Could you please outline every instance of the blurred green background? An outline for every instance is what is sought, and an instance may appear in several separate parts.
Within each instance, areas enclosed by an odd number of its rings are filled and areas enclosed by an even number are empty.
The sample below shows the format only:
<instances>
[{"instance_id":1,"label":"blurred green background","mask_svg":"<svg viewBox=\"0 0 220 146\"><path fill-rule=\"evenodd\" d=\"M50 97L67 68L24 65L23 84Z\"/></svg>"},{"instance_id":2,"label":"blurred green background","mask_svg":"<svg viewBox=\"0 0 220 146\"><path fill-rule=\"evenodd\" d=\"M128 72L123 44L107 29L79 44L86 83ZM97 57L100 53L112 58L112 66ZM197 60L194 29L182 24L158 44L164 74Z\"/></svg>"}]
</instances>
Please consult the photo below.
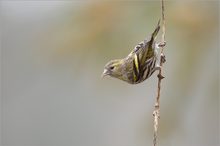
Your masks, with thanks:
<instances>
[{"instance_id":1,"label":"blurred green background","mask_svg":"<svg viewBox=\"0 0 220 146\"><path fill-rule=\"evenodd\" d=\"M161 15L160 1L21 1L8 1L2 0L0 4L1 58L1 145L6 146L142 146L152 145L153 131L153 119L152 115L157 87L157 79L156 74L146 81L137 85L130 85L122 81L111 78L100 79L104 66L109 60L124 57L131 51L133 47L152 32ZM167 44L165 51L167 61L163 69L165 78L162 83L161 104L161 117L159 125L159 146L219 146L219 29L219 1L184 1L174 0L165 2L166 28L166 38Z\"/></svg>"}]
</instances>

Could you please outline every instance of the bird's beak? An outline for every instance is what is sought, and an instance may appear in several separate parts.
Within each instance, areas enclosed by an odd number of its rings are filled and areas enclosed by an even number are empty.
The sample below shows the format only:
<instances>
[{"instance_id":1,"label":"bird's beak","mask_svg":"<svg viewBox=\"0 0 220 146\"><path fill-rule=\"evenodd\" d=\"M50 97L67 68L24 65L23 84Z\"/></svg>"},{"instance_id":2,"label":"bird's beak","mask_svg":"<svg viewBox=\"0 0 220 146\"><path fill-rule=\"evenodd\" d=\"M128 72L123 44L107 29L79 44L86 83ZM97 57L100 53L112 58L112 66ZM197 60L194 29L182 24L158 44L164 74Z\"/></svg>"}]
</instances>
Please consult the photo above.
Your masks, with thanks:
<instances>
[{"instance_id":1,"label":"bird's beak","mask_svg":"<svg viewBox=\"0 0 220 146\"><path fill-rule=\"evenodd\" d=\"M108 75L109 75L108 70L106 69L104 69L103 74L102 72L101 78L103 78Z\"/></svg>"}]
</instances>

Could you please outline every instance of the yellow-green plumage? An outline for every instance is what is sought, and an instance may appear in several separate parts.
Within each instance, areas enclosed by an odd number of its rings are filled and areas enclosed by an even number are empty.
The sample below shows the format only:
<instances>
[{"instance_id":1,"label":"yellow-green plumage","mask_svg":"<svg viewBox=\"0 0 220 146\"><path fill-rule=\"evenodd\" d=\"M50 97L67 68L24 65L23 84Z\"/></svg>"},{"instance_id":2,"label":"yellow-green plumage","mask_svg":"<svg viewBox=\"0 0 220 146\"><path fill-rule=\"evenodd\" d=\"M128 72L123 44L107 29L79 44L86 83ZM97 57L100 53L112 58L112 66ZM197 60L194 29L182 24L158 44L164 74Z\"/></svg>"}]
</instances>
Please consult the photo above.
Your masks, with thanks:
<instances>
[{"instance_id":1,"label":"yellow-green plumage","mask_svg":"<svg viewBox=\"0 0 220 146\"><path fill-rule=\"evenodd\" d=\"M131 84L136 84L142 82L151 76L156 69L158 69L158 66L156 66L158 59L158 54L156 50L156 44L155 39L159 31L160 27L158 21L158 24L156 28L152 34L149 39L146 39L138 44L126 58L113 60L109 62L105 65L103 74L104 76L108 75L109 76L114 77L127 82Z\"/></svg>"}]
</instances>

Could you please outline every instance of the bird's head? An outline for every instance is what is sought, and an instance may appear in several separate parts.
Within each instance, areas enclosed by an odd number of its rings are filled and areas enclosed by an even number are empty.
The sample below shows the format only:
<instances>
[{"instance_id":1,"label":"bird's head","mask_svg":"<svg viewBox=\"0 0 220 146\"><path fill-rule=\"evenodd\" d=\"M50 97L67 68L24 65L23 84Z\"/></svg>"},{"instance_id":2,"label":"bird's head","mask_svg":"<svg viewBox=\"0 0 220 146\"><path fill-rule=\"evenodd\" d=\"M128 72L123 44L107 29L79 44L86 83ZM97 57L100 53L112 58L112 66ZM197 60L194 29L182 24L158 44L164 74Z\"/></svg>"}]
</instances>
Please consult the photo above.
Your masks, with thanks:
<instances>
[{"instance_id":1,"label":"bird's head","mask_svg":"<svg viewBox=\"0 0 220 146\"><path fill-rule=\"evenodd\" d=\"M122 73L123 60L119 59L115 59L117 60L112 60L107 63L104 68L104 70L102 74L102 77L109 76L121 79L123 74Z\"/></svg>"}]
</instances>

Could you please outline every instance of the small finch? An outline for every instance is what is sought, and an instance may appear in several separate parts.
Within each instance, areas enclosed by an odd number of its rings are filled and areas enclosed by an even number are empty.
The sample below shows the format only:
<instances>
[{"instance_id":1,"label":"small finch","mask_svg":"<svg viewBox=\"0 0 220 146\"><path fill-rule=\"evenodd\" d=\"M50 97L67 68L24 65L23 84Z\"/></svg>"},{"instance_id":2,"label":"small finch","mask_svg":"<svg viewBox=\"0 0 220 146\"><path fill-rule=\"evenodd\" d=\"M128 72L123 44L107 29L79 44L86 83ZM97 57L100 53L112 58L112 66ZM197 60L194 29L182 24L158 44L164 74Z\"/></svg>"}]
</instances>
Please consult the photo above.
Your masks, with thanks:
<instances>
[{"instance_id":1,"label":"small finch","mask_svg":"<svg viewBox=\"0 0 220 146\"><path fill-rule=\"evenodd\" d=\"M131 84L137 84L142 82L151 76L155 71L156 70L160 69L160 65L159 64L160 56L163 64L165 61L165 56L161 54L162 55L157 55L159 54L157 49L161 46L165 46L165 43L157 44L155 40L158 33L160 29L160 21L159 21L156 28L152 34L151 35L149 39L145 39L137 45L135 47L130 54L126 57L122 59L118 59L112 60L107 63L104 68L104 73L103 71L102 77L106 76L110 76L124 81Z\"/></svg>"}]
</instances>

